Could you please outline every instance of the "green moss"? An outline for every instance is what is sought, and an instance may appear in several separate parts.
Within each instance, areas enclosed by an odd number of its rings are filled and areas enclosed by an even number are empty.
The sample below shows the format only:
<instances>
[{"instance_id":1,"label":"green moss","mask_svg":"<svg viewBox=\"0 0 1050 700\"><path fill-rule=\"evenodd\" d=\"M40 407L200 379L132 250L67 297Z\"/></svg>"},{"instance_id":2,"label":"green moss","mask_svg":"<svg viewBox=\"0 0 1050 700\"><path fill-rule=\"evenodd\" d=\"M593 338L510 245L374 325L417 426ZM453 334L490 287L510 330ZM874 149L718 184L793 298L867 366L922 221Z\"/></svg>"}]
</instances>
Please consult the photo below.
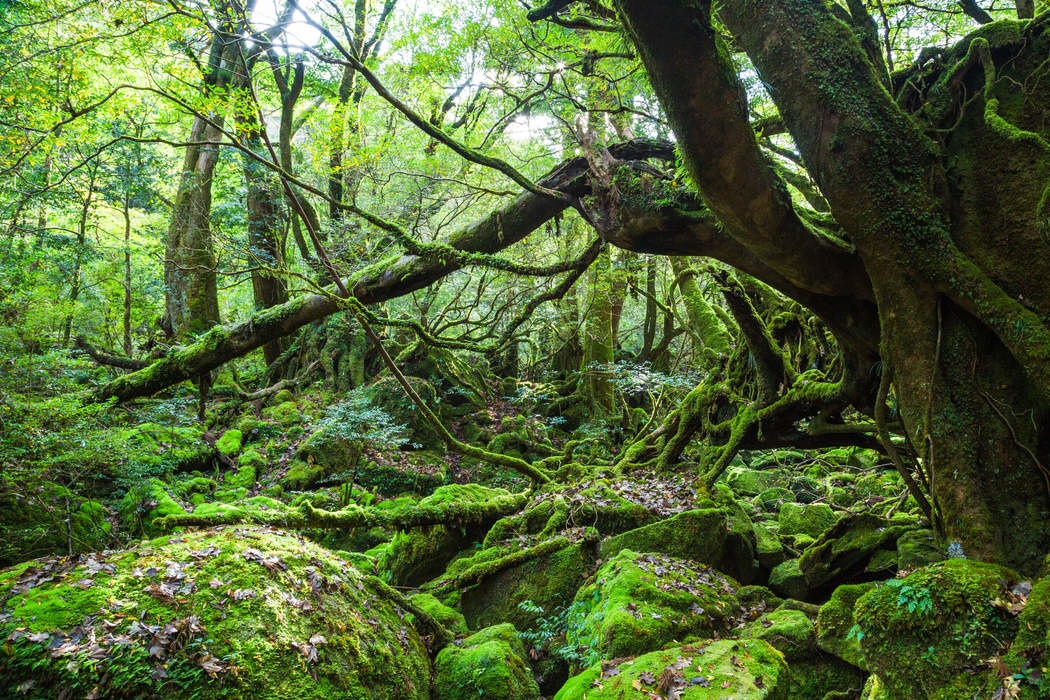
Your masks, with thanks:
<instances>
[{"instance_id":1,"label":"green moss","mask_svg":"<svg viewBox=\"0 0 1050 700\"><path fill-rule=\"evenodd\" d=\"M380 561L380 568L387 573L391 581L399 585L417 586L440 574L457 554L482 538L496 516L491 519L472 522L468 525L458 526L453 518L448 526L442 525L396 533L386 556ZM439 487L430 495L419 500L418 507L455 508L459 513L469 508L469 504L484 504L495 499L509 497L510 493L504 489L494 489L474 484L453 484Z\"/></svg>"},{"instance_id":2,"label":"green moss","mask_svg":"<svg viewBox=\"0 0 1050 700\"><path fill-rule=\"evenodd\" d=\"M0 489L0 566L35 556L57 552L81 552L104 548L110 541L112 527L106 518L106 510L99 502L85 498L56 483L39 481L33 488Z\"/></svg>"},{"instance_id":3,"label":"green moss","mask_svg":"<svg viewBox=\"0 0 1050 700\"><path fill-rule=\"evenodd\" d=\"M727 534L725 514L720 509L704 509L683 512L666 519L605 539L599 547L599 554L604 558L610 558L625 548L637 552L657 552L718 567L724 557L724 547Z\"/></svg>"},{"instance_id":4,"label":"green moss","mask_svg":"<svg viewBox=\"0 0 1050 700\"><path fill-rule=\"evenodd\" d=\"M240 430L235 428L225 431L222 436L216 441L215 446L220 453L231 456L235 455L242 449L243 436Z\"/></svg>"},{"instance_id":5,"label":"green moss","mask_svg":"<svg viewBox=\"0 0 1050 700\"><path fill-rule=\"evenodd\" d=\"M832 581L838 581L853 575L861 574L876 553L881 550L896 551L896 542L900 536L919 527L913 517L898 517L891 520L871 515L860 515L842 518L831 528L823 533L816 543L806 549L799 561L800 570L804 573L808 586L816 589Z\"/></svg>"},{"instance_id":6,"label":"green moss","mask_svg":"<svg viewBox=\"0 0 1050 700\"><path fill-rule=\"evenodd\" d=\"M795 494L789 489L779 486L766 489L755 496L753 501L756 506L762 510L769 512L778 512L784 504L796 501Z\"/></svg>"},{"instance_id":7,"label":"green moss","mask_svg":"<svg viewBox=\"0 0 1050 700\"><path fill-rule=\"evenodd\" d=\"M865 661L881 678L892 695L929 697L1001 651L1003 646L1017 632L1018 620L1005 609L1009 586L1017 579L1016 574L1002 567L963 559L952 559L920 570L903 579L894 579L868 592L856 602L854 613Z\"/></svg>"},{"instance_id":8,"label":"green moss","mask_svg":"<svg viewBox=\"0 0 1050 700\"><path fill-rule=\"evenodd\" d=\"M802 600L807 599L810 589L800 568L798 559L790 559L774 567L770 573L768 584L771 589L778 593L787 597Z\"/></svg>"},{"instance_id":9,"label":"green moss","mask_svg":"<svg viewBox=\"0 0 1050 700\"><path fill-rule=\"evenodd\" d=\"M814 538L818 537L826 530L837 522L837 517L829 505L821 503L804 504L790 503L783 504L778 517L780 535L787 535L804 534Z\"/></svg>"},{"instance_id":10,"label":"green moss","mask_svg":"<svg viewBox=\"0 0 1050 700\"><path fill-rule=\"evenodd\" d=\"M304 490L315 484L326 476L327 470L323 467L298 460L294 460L291 464L287 472L281 481L281 485L285 488L291 490Z\"/></svg>"},{"instance_id":11,"label":"green moss","mask_svg":"<svg viewBox=\"0 0 1050 700\"><path fill-rule=\"evenodd\" d=\"M518 629L524 630L534 627L538 615L518 607L523 601L530 600L539 608L550 611L569 604L591 569L597 554L589 543L581 543L524 561L509 568L499 570L461 593L460 606L470 627L478 628L509 621ZM489 558L497 558L512 551L494 548ZM463 567L471 565L465 561Z\"/></svg>"},{"instance_id":12,"label":"green moss","mask_svg":"<svg viewBox=\"0 0 1050 700\"><path fill-rule=\"evenodd\" d=\"M417 593L410 596L410 600L437 620L448 630L457 636L465 635L469 632L464 616L458 611L446 605L429 593Z\"/></svg>"},{"instance_id":13,"label":"green moss","mask_svg":"<svg viewBox=\"0 0 1050 700\"><path fill-rule=\"evenodd\" d=\"M739 605L734 593L740 584L705 565L655 554L639 554L624 549L600 567L590 583L579 590L574 601L575 612L570 616L566 638L568 643L584 650L588 664L597 659L634 655L654 650L676 640L682 641L689 635L707 636L724 631Z\"/></svg>"},{"instance_id":14,"label":"green moss","mask_svg":"<svg viewBox=\"0 0 1050 700\"><path fill-rule=\"evenodd\" d=\"M753 497L775 486L777 476L775 472L769 471L761 471L740 467L735 467L727 470L724 476L725 482L737 495Z\"/></svg>"},{"instance_id":15,"label":"green moss","mask_svg":"<svg viewBox=\"0 0 1050 700\"><path fill-rule=\"evenodd\" d=\"M525 660L525 652L513 626L508 623L484 629L472 636L464 639L461 646L448 645L439 653L435 662L434 689L433 700L463 700L480 697L502 700L531 700L540 696L540 691Z\"/></svg>"},{"instance_id":16,"label":"green moss","mask_svg":"<svg viewBox=\"0 0 1050 700\"><path fill-rule=\"evenodd\" d=\"M265 417L279 424L284 427L288 427L302 423L304 419L296 403L290 399L270 407L264 408L262 412Z\"/></svg>"},{"instance_id":17,"label":"green moss","mask_svg":"<svg viewBox=\"0 0 1050 700\"><path fill-rule=\"evenodd\" d=\"M163 532L152 524L155 519L168 516L186 514L186 509L172 497L169 486L158 479L152 479L145 484L129 491L121 501L118 507L124 529L131 532L154 536Z\"/></svg>"},{"instance_id":18,"label":"green moss","mask_svg":"<svg viewBox=\"0 0 1050 700\"><path fill-rule=\"evenodd\" d=\"M162 537L125 552L94 555L78 564L61 560L42 561L15 577L0 577L0 598L11 615L0 620L0 634L6 639L17 630L0 660L0 695L10 695L26 679L35 679L37 697L54 698L97 693L105 697L242 698L428 698L430 694L430 662L418 633L401 619L396 608L358 572L311 542L263 528L241 528L192 532L176 538ZM70 644L71 653L51 656L49 645ZM46 569L55 580L42 580L37 573ZM37 633L49 633L35 642Z\"/></svg>"},{"instance_id":19,"label":"green moss","mask_svg":"<svg viewBox=\"0 0 1050 700\"><path fill-rule=\"evenodd\" d=\"M271 400L270 403L275 406L294 401L294 395L289 389L282 389L275 394Z\"/></svg>"},{"instance_id":20,"label":"green moss","mask_svg":"<svg viewBox=\"0 0 1050 700\"><path fill-rule=\"evenodd\" d=\"M844 692L861 687L863 679L862 672L840 660L821 651L817 646L815 625L803 611L784 607L765 614L742 629L739 637L765 640L784 655L789 665L789 678L790 698L822 698L829 692L839 691Z\"/></svg>"},{"instance_id":21,"label":"green moss","mask_svg":"<svg viewBox=\"0 0 1050 700\"><path fill-rule=\"evenodd\" d=\"M667 697L658 692L658 683L669 668L668 684L681 694L676 696L683 700L710 700L729 698L736 700L789 699L787 665L782 655L766 642L759 640L720 640L707 643L688 645L650 653L614 664L598 663L570 679L555 696L553 700L575 700L586 697L590 700L609 700L628 697Z\"/></svg>"},{"instance_id":22,"label":"green moss","mask_svg":"<svg viewBox=\"0 0 1050 700\"><path fill-rule=\"evenodd\" d=\"M816 625L818 646L823 650L862 670L869 670L864 660L860 644L860 628L854 628L853 610L857 600L867 592L875 587L874 583L844 585L837 587L827 602L821 606Z\"/></svg>"}]
</instances>

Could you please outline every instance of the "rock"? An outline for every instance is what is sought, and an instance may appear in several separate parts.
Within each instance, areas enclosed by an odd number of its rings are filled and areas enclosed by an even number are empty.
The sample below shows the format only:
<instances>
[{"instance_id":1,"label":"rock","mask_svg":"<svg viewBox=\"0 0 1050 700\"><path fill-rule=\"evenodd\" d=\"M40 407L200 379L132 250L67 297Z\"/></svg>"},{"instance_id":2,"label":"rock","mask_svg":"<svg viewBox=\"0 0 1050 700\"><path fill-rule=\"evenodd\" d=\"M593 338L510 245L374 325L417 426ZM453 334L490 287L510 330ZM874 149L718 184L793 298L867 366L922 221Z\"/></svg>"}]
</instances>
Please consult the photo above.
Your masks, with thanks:
<instances>
[{"instance_id":1,"label":"rock","mask_svg":"<svg viewBox=\"0 0 1050 700\"><path fill-rule=\"evenodd\" d=\"M802 600L806 600L811 592L805 577L800 568L798 559L789 559L773 568L769 575L768 586L777 593L786 597Z\"/></svg>"},{"instance_id":2,"label":"rock","mask_svg":"<svg viewBox=\"0 0 1050 700\"><path fill-rule=\"evenodd\" d=\"M867 592L856 603L854 615L864 659L873 672L877 674L891 697L935 697L956 698L980 696L984 678L972 671L982 668L986 659L997 656L1018 631L1018 619L1010 610L1010 588L1020 580L1015 573L1001 566L962 559L953 559L931 565L902 579L893 579Z\"/></svg>"},{"instance_id":3,"label":"rock","mask_svg":"<svg viewBox=\"0 0 1050 700\"><path fill-rule=\"evenodd\" d=\"M602 558L609 558L626 548L636 552L658 552L672 556L718 567L725 556L724 548L727 535L726 518L722 509L703 509L684 512L654 523L606 539L599 545L599 553Z\"/></svg>"},{"instance_id":4,"label":"rock","mask_svg":"<svg viewBox=\"0 0 1050 700\"><path fill-rule=\"evenodd\" d=\"M811 589L816 590L838 581L862 576L872 557L880 550L896 551L896 541L901 535L919 528L915 520L907 517L887 519L872 515L866 514L843 518L821 535L819 539L804 552L799 561L799 567Z\"/></svg>"},{"instance_id":5,"label":"rock","mask_svg":"<svg viewBox=\"0 0 1050 700\"><path fill-rule=\"evenodd\" d=\"M820 608L816 625L818 646L823 650L862 670L870 670L864 660L860 645L860 628L854 625L853 610L857 600L874 587L875 583L841 585L836 588L827 602Z\"/></svg>"},{"instance_id":6,"label":"rock","mask_svg":"<svg viewBox=\"0 0 1050 700\"><path fill-rule=\"evenodd\" d=\"M740 638L759 639L766 641L783 654L789 665L788 675L790 698L821 698L831 692L845 692L862 686L864 675L859 670L828 654L818 648L814 623L803 611L783 607L767 613L745 626L739 633Z\"/></svg>"},{"instance_id":7,"label":"rock","mask_svg":"<svg viewBox=\"0 0 1050 700\"><path fill-rule=\"evenodd\" d=\"M417 593L410 596L411 602L432 616L450 632L458 636L466 635L469 631L464 616L459 611L444 604L431 594L425 593Z\"/></svg>"},{"instance_id":8,"label":"rock","mask_svg":"<svg viewBox=\"0 0 1050 700\"><path fill-rule=\"evenodd\" d=\"M243 440L243 433L239 430L234 428L226 431L223 434L215 443L215 448L224 455L231 456L237 455L241 451Z\"/></svg>"},{"instance_id":9,"label":"rock","mask_svg":"<svg viewBox=\"0 0 1050 700\"><path fill-rule=\"evenodd\" d=\"M573 603L574 611L567 622L566 642L585 651L585 662L640 654L654 650L674 641L681 641L690 635L709 636L726 631L739 608L735 593L739 583L705 565L652 553L640 554L625 549L600 567L588 584L579 590Z\"/></svg>"},{"instance_id":10,"label":"rock","mask_svg":"<svg viewBox=\"0 0 1050 700\"><path fill-rule=\"evenodd\" d=\"M480 540L496 518L491 521L478 523L465 527L449 527L442 525L425 528L418 528L396 533L386 556L380 559L380 570L385 571L394 585L417 586L439 575L459 552ZM494 489L474 484L453 484L439 487L430 495L418 501L420 507L440 507L444 505L463 505L469 503L482 503L498 497L505 497L511 495L504 489Z\"/></svg>"},{"instance_id":11,"label":"rock","mask_svg":"<svg viewBox=\"0 0 1050 700\"><path fill-rule=\"evenodd\" d=\"M653 652L631 659L597 663L568 681L555 696L554 700L609 700L623 698L671 697L671 693L682 700L712 700L726 698L737 700L777 700L789 698L786 663L782 654L766 642L757 640L721 640L681 646Z\"/></svg>"},{"instance_id":12,"label":"rock","mask_svg":"<svg viewBox=\"0 0 1050 700\"><path fill-rule=\"evenodd\" d=\"M436 656L433 700L466 700L480 697L498 700L532 700L540 697L539 688L525 660L525 650L513 626L509 624L501 624L484 629L465 639L459 644L447 646Z\"/></svg>"},{"instance_id":13,"label":"rock","mask_svg":"<svg viewBox=\"0 0 1050 700\"><path fill-rule=\"evenodd\" d=\"M580 543L552 553L542 555L496 573L462 592L459 597L459 605L470 627L475 629L510 621L517 629L525 630L533 626L538 615L522 609L518 604L528 600L544 611L551 611L570 602L594 566L596 551L590 543ZM460 559L456 563L464 562L464 566L469 566L469 560ZM477 560L486 550L471 558Z\"/></svg>"},{"instance_id":14,"label":"rock","mask_svg":"<svg viewBox=\"0 0 1050 700\"><path fill-rule=\"evenodd\" d=\"M0 632L12 653L0 655L0 696L13 696L21 682L34 680L33 695L42 698L74 697L257 698L430 698L430 659L418 633L400 616L398 608L358 571L312 542L268 528L237 527L196 531L145 542L129 550L88 555L77 561L65 559L36 560L0 574L0 599L10 614L0 621Z\"/></svg>"},{"instance_id":15,"label":"rock","mask_svg":"<svg viewBox=\"0 0 1050 700\"><path fill-rule=\"evenodd\" d=\"M910 570L946 559L945 551L939 546L932 530L928 529L917 529L912 531L903 533L897 540L897 567L902 570Z\"/></svg>"},{"instance_id":16,"label":"rock","mask_svg":"<svg viewBox=\"0 0 1050 700\"><path fill-rule=\"evenodd\" d=\"M725 483L736 495L741 496L753 497L775 486L777 475L774 471L762 471L741 467L732 467L726 471L724 478Z\"/></svg>"},{"instance_id":17,"label":"rock","mask_svg":"<svg viewBox=\"0 0 1050 700\"><path fill-rule=\"evenodd\" d=\"M777 486L763 490L753 500L755 506L760 509L767 512L778 512L785 503L795 502L795 495L791 490L781 486Z\"/></svg>"},{"instance_id":18,"label":"rock","mask_svg":"<svg viewBox=\"0 0 1050 700\"><path fill-rule=\"evenodd\" d=\"M804 534L816 538L837 522L838 518L829 505L821 503L801 504L788 502L784 504L780 511L778 519L780 535L789 535Z\"/></svg>"}]
</instances>

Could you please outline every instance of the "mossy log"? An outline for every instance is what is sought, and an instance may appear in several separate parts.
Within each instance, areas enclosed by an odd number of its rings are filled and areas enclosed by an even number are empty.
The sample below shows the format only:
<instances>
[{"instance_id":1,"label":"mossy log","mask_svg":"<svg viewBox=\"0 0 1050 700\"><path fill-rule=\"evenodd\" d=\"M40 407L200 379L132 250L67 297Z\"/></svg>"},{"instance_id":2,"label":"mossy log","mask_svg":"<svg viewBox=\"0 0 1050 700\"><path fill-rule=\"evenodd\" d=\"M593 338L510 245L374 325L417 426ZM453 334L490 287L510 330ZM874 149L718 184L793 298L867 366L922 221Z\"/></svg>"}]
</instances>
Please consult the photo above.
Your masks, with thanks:
<instances>
[{"instance_id":1,"label":"mossy log","mask_svg":"<svg viewBox=\"0 0 1050 700\"><path fill-rule=\"evenodd\" d=\"M309 294L260 312L233 326L212 328L192 344L172 350L168 356L140 370L120 377L99 388L95 393L97 400L116 398L121 401L153 394L179 382L202 375L275 339L290 334L304 325L340 311L343 307L334 292L330 294ZM454 253L495 253L519 241L570 206L562 199L526 192L509 204L454 234L446 244ZM382 260L362 270L343 284L361 304L374 304L416 291L462 267L462 258L450 255L431 256L401 255ZM577 198L589 190L586 159L576 157L560 165L537 184ZM668 142L646 139L638 139L610 147L613 156L627 161L650 158L673 159L673 146Z\"/></svg>"},{"instance_id":2,"label":"mossy log","mask_svg":"<svg viewBox=\"0 0 1050 700\"><path fill-rule=\"evenodd\" d=\"M337 511L318 509L305 500L301 505L270 513L255 511L251 513L236 510L200 516L191 513L168 515L155 520L153 525L164 529L185 526L212 526L245 523L267 524L293 528L316 528L339 529L380 527L403 529L436 525L458 526L492 521L520 510L527 502L529 494L521 493L498 497L482 502L449 502L430 505L422 504L407 509L390 512L351 504Z\"/></svg>"}]
</instances>

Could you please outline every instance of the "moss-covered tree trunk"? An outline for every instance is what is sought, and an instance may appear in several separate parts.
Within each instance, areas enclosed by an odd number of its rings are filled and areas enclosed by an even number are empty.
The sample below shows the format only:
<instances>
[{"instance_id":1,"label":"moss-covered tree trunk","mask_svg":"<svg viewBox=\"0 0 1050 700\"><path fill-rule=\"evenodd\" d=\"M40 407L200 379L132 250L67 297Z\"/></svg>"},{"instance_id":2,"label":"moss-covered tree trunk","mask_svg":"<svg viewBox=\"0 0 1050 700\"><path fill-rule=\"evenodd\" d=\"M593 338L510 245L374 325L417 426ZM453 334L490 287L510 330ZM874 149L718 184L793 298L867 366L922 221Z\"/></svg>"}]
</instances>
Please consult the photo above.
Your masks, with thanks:
<instances>
[{"instance_id":1,"label":"moss-covered tree trunk","mask_svg":"<svg viewBox=\"0 0 1050 700\"><path fill-rule=\"evenodd\" d=\"M242 68L241 43L227 17L212 35L202 94L201 112L194 118L168 231L164 268L166 290L165 329L178 339L185 339L218 323L219 317L215 255L210 225L213 174L218 160L224 120L221 105L223 92L229 87L234 73Z\"/></svg>"},{"instance_id":2,"label":"moss-covered tree trunk","mask_svg":"<svg viewBox=\"0 0 1050 700\"><path fill-rule=\"evenodd\" d=\"M932 492L946 540L959 542L967 554L1034 570L1050 546L1050 413L1050 307L1047 202L1050 197L1049 92L1044 86L1050 42L1045 16L1030 23L991 23L943 55L939 65L916 67L898 83L891 80L856 38L856 28L867 20L816 0L771 3L757 0L732 0L721 5L719 17L755 64L838 224L862 262L879 311L883 371L891 372L901 417L918 455L919 475ZM688 168L729 235L801 287L816 291L818 284L805 273L815 263L828 271L822 285L841 286L829 238L797 214L759 149L748 120L746 99L731 59L711 23L710 6L702 2L619 0L619 5L677 135Z\"/></svg>"}]
</instances>

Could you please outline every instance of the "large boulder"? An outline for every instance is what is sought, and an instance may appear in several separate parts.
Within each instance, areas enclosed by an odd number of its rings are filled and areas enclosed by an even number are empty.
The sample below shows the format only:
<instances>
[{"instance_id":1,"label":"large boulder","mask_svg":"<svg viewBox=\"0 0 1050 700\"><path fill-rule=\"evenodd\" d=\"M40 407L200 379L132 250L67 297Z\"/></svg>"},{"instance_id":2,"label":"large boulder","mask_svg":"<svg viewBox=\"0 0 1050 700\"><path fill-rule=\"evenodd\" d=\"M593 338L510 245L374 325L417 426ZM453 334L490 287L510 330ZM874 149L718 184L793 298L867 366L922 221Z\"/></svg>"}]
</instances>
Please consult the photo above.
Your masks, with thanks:
<instances>
[{"instance_id":1,"label":"large boulder","mask_svg":"<svg viewBox=\"0 0 1050 700\"><path fill-rule=\"evenodd\" d=\"M675 697L681 700L713 700L727 698L738 700L776 700L789 698L787 665L782 654L764 640L720 640L682 646L649 653L635 658L597 663L569 680L555 696L554 700L609 700L623 698L660 698Z\"/></svg>"},{"instance_id":2,"label":"large boulder","mask_svg":"<svg viewBox=\"0 0 1050 700\"><path fill-rule=\"evenodd\" d=\"M435 664L434 691L433 700L468 700L479 697L497 700L532 700L540 697L540 690L525 659L525 649L512 625L505 623L484 629L456 644L447 646L438 654Z\"/></svg>"},{"instance_id":3,"label":"large boulder","mask_svg":"<svg viewBox=\"0 0 1050 700\"><path fill-rule=\"evenodd\" d=\"M380 586L326 550L306 540L273 529L240 527L207 530L149 540L129 550L94 554L76 559L40 559L0 572L0 639L6 639L6 653L0 654L0 697L27 693L38 698L80 697L261 698L430 698L430 659L421 638Z\"/></svg>"},{"instance_id":4,"label":"large boulder","mask_svg":"<svg viewBox=\"0 0 1050 700\"><path fill-rule=\"evenodd\" d=\"M1001 566L962 559L951 559L920 570L903 579L893 579L871 590L856 602L854 617L864 661L879 677L891 697L957 698L981 696L982 674L988 659L998 656L1018 631L1017 610L1011 610L1011 589L1019 579L1015 573Z\"/></svg>"}]
</instances>

